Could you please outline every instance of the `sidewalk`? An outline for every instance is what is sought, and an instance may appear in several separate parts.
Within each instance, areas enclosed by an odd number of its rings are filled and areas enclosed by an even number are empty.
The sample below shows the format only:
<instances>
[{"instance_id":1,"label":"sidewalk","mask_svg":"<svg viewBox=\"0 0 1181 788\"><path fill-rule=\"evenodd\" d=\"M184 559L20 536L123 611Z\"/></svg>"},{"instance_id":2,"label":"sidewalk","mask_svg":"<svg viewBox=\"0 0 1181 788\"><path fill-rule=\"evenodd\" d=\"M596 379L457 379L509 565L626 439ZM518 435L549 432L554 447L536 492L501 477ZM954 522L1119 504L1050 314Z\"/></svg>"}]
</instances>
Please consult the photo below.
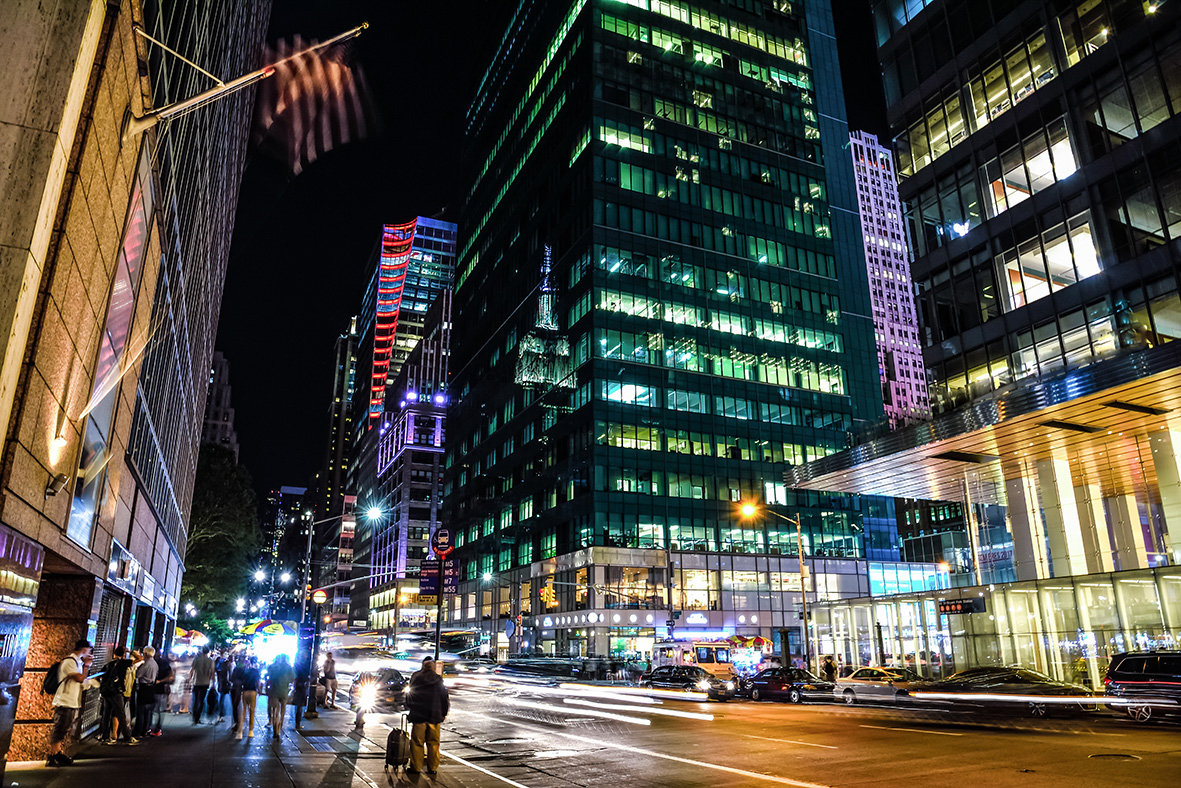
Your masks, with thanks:
<instances>
[{"instance_id":1,"label":"sidewalk","mask_svg":"<svg viewBox=\"0 0 1181 788\"><path fill-rule=\"evenodd\" d=\"M346 709L321 710L319 720L304 720L302 733L291 730L292 712L288 709L285 729L277 740L266 726L266 702L260 698L254 737L236 740L230 731L232 722L194 726L189 715L166 715L163 736L148 738L138 746L102 745L90 737L73 751L74 765L54 768L38 764L8 764L3 788L54 788L159 786L163 788L208 788L221 785L246 788L346 788L355 785L374 788L386 782L381 780L387 727L370 721L364 734L353 733L354 713Z\"/></svg>"}]
</instances>

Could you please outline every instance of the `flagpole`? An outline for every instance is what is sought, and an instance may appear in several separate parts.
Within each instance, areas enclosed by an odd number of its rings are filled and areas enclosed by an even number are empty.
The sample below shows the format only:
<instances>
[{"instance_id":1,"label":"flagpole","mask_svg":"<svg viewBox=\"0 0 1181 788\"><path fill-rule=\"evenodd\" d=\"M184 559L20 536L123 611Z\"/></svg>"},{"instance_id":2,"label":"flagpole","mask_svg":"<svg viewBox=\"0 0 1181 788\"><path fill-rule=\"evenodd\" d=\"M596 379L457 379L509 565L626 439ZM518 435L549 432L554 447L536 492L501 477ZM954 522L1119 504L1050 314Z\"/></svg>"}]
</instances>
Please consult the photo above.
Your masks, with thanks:
<instances>
[{"instance_id":1,"label":"flagpole","mask_svg":"<svg viewBox=\"0 0 1181 788\"><path fill-rule=\"evenodd\" d=\"M277 67L296 58L355 37L369 27L367 22L321 43L315 44L271 64L226 83L218 85L190 98L146 113L142 116L134 116L129 109L124 115L121 144L125 144L136 136L163 121L178 117L263 80L273 75Z\"/></svg>"}]
</instances>

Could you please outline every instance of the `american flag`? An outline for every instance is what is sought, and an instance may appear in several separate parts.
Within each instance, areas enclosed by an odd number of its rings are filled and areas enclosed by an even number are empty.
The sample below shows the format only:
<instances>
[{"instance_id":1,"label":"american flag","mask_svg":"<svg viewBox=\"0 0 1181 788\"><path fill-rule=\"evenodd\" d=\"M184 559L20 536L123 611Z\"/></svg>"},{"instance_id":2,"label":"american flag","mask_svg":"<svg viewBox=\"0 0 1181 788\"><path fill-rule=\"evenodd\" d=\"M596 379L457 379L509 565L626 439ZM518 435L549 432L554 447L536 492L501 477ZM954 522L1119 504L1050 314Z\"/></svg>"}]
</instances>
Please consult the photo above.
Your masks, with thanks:
<instances>
[{"instance_id":1,"label":"american flag","mask_svg":"<svg viewBox=\"0 0 1181 788\"><path fill-rule=\"evenodd\" d=\"M265 61L273 64L275 74L261 83L256 103L255 142L284 156L296 175L320 156L335 147L376 134L379 130L379 121L362 69L353 60L353 43L348 41L296 55L310 46L297 36L280 42L276 49L267 48Z\"/></svg>"}]
</instances>

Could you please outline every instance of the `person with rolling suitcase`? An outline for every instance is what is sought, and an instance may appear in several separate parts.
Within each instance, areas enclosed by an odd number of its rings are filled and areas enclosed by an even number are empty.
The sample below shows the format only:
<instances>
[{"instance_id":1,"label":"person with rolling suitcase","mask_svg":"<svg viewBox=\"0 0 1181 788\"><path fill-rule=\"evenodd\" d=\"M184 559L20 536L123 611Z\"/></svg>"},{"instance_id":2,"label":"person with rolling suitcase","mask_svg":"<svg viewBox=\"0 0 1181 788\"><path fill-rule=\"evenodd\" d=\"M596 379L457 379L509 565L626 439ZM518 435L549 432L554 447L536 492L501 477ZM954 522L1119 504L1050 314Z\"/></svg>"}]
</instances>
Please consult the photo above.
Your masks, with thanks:
<instances>
[{"instance_id":1,"label":"person with rolling suitcase","mask_svg":"<svg viewBox=\"0 0 1181 788\"><path fill-rule=\"evenodd\" d=\"M405 705L408 711L407 718L412 725L411 740L410 766L406 770L408 774L416 774L424 771L424 755L426 774L436 774L440 760L440 727L449 712L449 697L441 676L436 672L434 660L429 657L424 659L422 668L413 674L405 692Z\"/></svg>"}]
</instances>

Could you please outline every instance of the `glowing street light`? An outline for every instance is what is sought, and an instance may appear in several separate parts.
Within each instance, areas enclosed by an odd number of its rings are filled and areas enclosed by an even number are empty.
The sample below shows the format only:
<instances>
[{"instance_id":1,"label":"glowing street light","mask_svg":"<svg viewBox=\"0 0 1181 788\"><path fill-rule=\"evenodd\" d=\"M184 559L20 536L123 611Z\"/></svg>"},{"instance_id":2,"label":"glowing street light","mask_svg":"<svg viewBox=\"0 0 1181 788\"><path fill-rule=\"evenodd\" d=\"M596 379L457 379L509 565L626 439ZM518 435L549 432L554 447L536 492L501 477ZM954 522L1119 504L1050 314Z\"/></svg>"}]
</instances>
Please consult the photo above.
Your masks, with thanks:
<instances>
[{"instance_id":1,"label":"glowing street light","mask_svg":"<svg viewBox=\"0 0 1181 788\"><path fill-rule=\"evenodd\" d=\"M286 583L290 582L291 578L291 574L288 572L283 572L280 577L281 582L285 584Z\"/></svg>"},{"instance_id":2,"label":"glowing street light","mask_svg":"<svg viewBox=\"0 0 1181 788\"><path fill-rule=\"evenodd\" d=\"M490 572L486 572L484 573L483 574L483 580L487 581L491 580L492 576Z\"/></svg>"},{"instance_id":3,"label":"glowing street light","mask_svg":"<svg viewBox=\"0 0 1181 788\"><path fill-rule=\"evenodd\" d=\"M236 612L243 612L245 608L246 602L245 598L238 598L236 601Z\"/></svg>"},{"instance_id":4,"label":"glowing street light","mask_svg":"<svg viewBox=\"0 0 1181 788\"><path fill-rule=\"evenodd\" d=\"M366 515L369 520L373 520L380 519L383 513L381 509L377 505L369 508Z\"/></svg>"},{"instance_id":5,"label":"glowing street light","mask_svg":"<svg viewBox=\"0 0 1181 788\"><path fill-rule=\"evenodd\" d=\"M260 582L264 581L266 577L265 570L259 569L255 571L253 576L255 581Z\"/></svg>"}]
</instances>

